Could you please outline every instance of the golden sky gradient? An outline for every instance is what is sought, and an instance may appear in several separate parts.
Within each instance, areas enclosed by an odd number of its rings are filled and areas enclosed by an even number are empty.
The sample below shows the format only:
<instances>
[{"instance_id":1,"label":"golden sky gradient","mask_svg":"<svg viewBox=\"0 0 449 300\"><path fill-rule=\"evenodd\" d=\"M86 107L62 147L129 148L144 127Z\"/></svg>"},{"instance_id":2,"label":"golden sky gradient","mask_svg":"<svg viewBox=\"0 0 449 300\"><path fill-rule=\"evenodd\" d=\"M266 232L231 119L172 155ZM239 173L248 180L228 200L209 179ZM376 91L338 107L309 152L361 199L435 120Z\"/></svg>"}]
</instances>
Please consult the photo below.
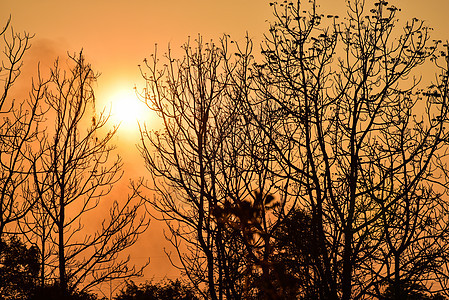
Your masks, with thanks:
<instances>
[{"instance_id":1,"label":"golden sky gradient","mask_svg":"<svg viewBox=\"0 0 449 300\"><path fill-rule=\"evenodd\" d=\"M243 40L246 32L258 43L270 24L266 21L271 20L271 8L268 0L229 0L225 1L207 0L184 1L180 0L157 1L151 0L90 0L68 1L44 0L37 1L29 0L0 0L0 21L5 20L11 15L14 28L18 31L26 31L35 34L31 55L40 60L44 67L52 62L56 55L64 56L67 51L74 53L81 49L92 64L94 69L101 73L96 91L98 102L131 91L134 86L143 87L144 83L137 66L153 52L156 42L160 53L165 52L169 44L176 53L189 36L194 38L201 34L205 40L217 39L225 33L230 34L232 39ZM402 9L401 17L408 18L417 17L427 21L429 25L435 28L434 37L440 39L449 38L449 23L447 16L449 9L449 0L397 0L391 2ZM344 15L346 0L320 0L321 8L325 13Z\"/></svg>"},{"instance_id":2,"label":"golden sky gradient","mask_svg":"<svg viewBox=\"0 0 449 300\"><path fill-rule=\"evenodd\" d=\"M225 33L230 34L232 39L239 41L244 39L246 32L254 39L257 45L268 28L271 17L271 8L266 0L157 0L78 0L74 1L48 0L0 0L0 25L4 25L10 14L14 30L34 33L35 37L32 41L33 47L24 70L32 73L35 68L37 60L42 60L42 68L48 68L57 55L64 56L67 51L73 53L82 50L95 69L101 73L96 90L98 101L106 101L124 93L133 93L133 87L143 88L144 84L137 66L153 52L156 42L160 53L165 52L169 44L176 54L179 48L190 37L194 38L201 34L205 40L213 39L217 40ZM433 38L445 40L449 38L449 0L398 0L390 2L403 10L398 16L404 20L415 17L426 20L428 25L434 28ZM173 276L177 274L169 265L162 248L168 244L162 242L160 226L153 222L144 238L137 245L143 251L135 255L135 260L144 259L147 254L151 257L151 263L146 273L149 277L156 276L156 280L165 275ZM119 150L124 158L128 178L144 175L143 160L135 149L135 145L138 141L137 135L119 133L118 140ZM324 0L320 1L323 12L343 15L346 0ZM127 184L126 179L119 188L125 189Z\"/></svg>"}]
</instances>

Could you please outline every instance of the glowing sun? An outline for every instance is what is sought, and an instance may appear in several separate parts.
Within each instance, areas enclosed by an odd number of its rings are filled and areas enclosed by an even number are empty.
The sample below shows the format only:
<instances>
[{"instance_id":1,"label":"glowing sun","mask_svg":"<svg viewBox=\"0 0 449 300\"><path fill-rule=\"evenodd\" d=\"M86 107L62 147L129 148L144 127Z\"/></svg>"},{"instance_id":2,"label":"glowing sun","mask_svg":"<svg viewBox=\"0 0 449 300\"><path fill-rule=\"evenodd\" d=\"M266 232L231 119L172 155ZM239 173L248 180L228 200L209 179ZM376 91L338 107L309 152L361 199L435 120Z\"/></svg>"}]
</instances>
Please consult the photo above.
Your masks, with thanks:
<instances>
[{"instance_id":1,"label":"glowing sun","mask_svg":"<svg viewBox=\"0 0 449 300\"><path fill-rule=\"evenodd\" d=\"M120 128L126 127L131 128L137 128L137 122L145 122L149 115L149 108L143 103L138 99L133 89L121 89L113 94L110 98L111 106L111 116L112 122L116 125L120 125Z\"/></svg>"}]
</instances>

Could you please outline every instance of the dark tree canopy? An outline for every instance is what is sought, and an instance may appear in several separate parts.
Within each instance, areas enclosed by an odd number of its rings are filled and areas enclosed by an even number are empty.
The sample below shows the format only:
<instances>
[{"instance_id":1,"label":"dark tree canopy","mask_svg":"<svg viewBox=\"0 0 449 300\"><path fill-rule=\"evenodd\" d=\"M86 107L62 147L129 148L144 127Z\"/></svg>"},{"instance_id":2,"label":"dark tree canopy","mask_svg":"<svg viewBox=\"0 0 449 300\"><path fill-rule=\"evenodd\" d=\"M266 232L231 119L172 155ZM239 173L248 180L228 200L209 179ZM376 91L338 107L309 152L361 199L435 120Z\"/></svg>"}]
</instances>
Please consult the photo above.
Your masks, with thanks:
<instances>
[{"instance_id":1,"label":"dark tree canopy","mask_svg":"<svg viewBox=\"0 0 449 300\"><path fill-rule=\"evenodd\" d=\"M193 291L192 287L184 284L179 280L164 280L159 282L155 283L151 281L144 284L137 285L131 281L126 283L125 287L121 291L118 295L113 298L116 300L169 300L173 299L186 300L199 300Z\"/></svg>"},{"instance_id":2,"label":"dark tree canopy","mask_svg":"<svg viewBox=\"0 0 449 300\"><path fill-rule=\"evenodd\" d=\"M25 244L16 236L11 236L10 240L1 240L3 250L0 254L0 295L2 295L2 299L27 299L35 292L37 285L39 269L39 264L38 249L34 246L29 247Z\"/></svg>"}]
</instances>

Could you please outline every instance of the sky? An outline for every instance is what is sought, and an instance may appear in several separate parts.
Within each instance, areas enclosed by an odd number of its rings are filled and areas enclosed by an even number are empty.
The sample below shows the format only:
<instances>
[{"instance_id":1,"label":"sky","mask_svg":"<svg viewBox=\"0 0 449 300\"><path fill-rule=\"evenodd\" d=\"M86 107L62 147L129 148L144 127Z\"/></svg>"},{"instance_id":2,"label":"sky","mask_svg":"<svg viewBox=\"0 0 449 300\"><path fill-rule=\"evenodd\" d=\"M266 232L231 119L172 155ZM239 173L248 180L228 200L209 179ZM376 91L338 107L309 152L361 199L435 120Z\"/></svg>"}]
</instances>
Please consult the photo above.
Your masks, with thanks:
<instances>
[{"instance_id":1,"label":"sky","mask_svg":"<svg viewBox=\"0 0 449 300\"><path fill-rule=\"evenodd\" d=\"M11 16L13 28L18 32L24 31L35 34L29 56L25 58L24 74L32 74L39 59L42 68L49 67L57 56L82 51L95 70L101 73L96 88L97 100L107 103L128 94L133 95L133 88L142 89L144 85L138 66L147 57L153 52L156 42L160 53L164 52L169 46L180 55L180 47L189 37L196 38L200 33L205 41L211 39L218 40L224 33L230 34L232 39L243 42L246 32L258 44L272 19L271 8L266 0L163 0L79 0L75 1L57 0L0 0L0 26ZM417 17L426 21L428 25L434 28L433 38L445 40L449 39L449 22L447 15L449 8L449 0L397 0L390 2L402 9L400 17L406 19ZM162 248L170 246L163 242L161 226L153 221L146 236L139 242L138 247L145 250L134 255L133 259L138 263L150 255L151 263L146 272L146 276L159 279L165 276L174 277L179 273L170 267ZM118 150L124 158L126 179L145 175L144 165L135 147L138 137L135 128L123 126L119 131L117 139ZM346 0L320 0L322 10L332 14L343 14ZM149 126L157 126L153 116L146 115ZM126 180L119 188L126 189Z\"/></svg>"}]
</instances>

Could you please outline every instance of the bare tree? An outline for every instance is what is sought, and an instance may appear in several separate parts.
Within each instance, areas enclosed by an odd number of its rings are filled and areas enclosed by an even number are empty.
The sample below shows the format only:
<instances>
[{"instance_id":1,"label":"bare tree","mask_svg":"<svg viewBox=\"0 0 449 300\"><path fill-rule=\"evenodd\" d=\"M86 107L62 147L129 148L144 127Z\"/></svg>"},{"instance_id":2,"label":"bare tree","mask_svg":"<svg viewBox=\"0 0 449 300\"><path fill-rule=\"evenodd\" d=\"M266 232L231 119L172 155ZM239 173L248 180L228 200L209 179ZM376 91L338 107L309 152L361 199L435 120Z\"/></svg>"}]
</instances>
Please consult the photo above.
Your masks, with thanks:
<instances>
[{"instance_id":1,"label":"bare tree","mask_svg":"<svg viewBox=\"0 0 449 300\"><path fill-rule=\"evenodd\" d=\"M12 229L15 223L23 218L33 206L35 201L29 195L30 174L33 165L31 144L36 140L38 133L38 125L41 119L42 113L40 106L45 89L45 84L41 81L33 83L32 89L29 100L15 100L13 92L13 87L21 72L23 56L30 47L30 41L32 36L26 33L20 34L15 32L11 26L9 18L4 28L0 30L0 38L3 47L0 70L0 80L2 87L0 98L0 113L1 117L0 128L0 240L4 239L6 233Z\"/></svg>"},{"instance_id":2,"label":"bare tree","mask_svg":"<svg viewBox=\"0 0 449 300\"><path fill-rule=\"evenodd\" d=\"M45 100L49 107L46 120L54 127L48 127L39 144L40 150L36 152L37 162L33 167L34 181L34 195L38 201L38 205L27 223L41 247L42 268L41 277L50 276L58 282L63 296L79 291L84 292L107 281L128 278L141 275L146 264L139 269L128 267L129 257L122 257L122 253L136 242L137 238L147 227L149 222L145 216L140 214L143 203L136 200L135 194L131 194L123 201L114 201L109 210L109 216L102 221L98 230L93 226L87 226L88 218L98 220L97 214L101 204L110 193L113 186L122 176L120 156L112 160L112 151L111 140L116 132L116 128L109 130L105 128L108 118L104 113L95 114L95 99L92 85L97 77L81 53L79 55L69 56L69 70L62 70L58 59L52 69L45 96ZM46 252L45 246L52 252ZM54 276L57 269L58 275Z\"/></svg>"},{"instance_id":3,"label":"bare tree","mask_svg":"<svg viewBox=\"0 0 449 300\"><path fill-rule=\"evenodd\" d=\"M29 212L22 221L18 223L20 230L24 235L28 242L37 246L39 261L39 277L38 286L41 288L54 284L55 279L54 274L57 268L57 258L53 253L57 253L55 243L49 242L55 229L54 230L55 223L53 223L51 218L44 208L41 197L32 194L38 201ZM34 174L36 177L37 173Z\"/></svg>"},{"instance_id":4,"label":"bare tree","mask_svg":"<svg viewBox=\"0 0 449 300\"><path fill-rule=\"evenodd\" d=\"M398 9L384 1L376 1L370 9L363 1L355 0L348 3L347 16L342 23L337 16L320 14L315 0L307 4L296 2L273 3L275 19L263 46L264 62L257 65L254 77L258 79L257 94L249 103L248 112L272 143L277 161L270 171L280 177L290 179L289 194L298 201L297 207L311 217L311 227L317 250L312 259L315 285L320 299L362 299L381 298L388 285L395 286L394 299L403 299L402 286L422 286L428 295L440 292L447 293L447 240L449 232L446 217L448 212L446 163L448 134L448 105L447 101L448 73L446 56L438 58L436 50L440 41L429 42L429 29L420 21L414 18L401 27L397 18ZM433 85L419 88L420 78L415 69L429 59L443 61ZM259 116L261 104L269 108L274 124L269 130Z\"/></svg>"},{"instance_id":5,"label":"bare tree","mask_svg":"<svg viewBox=\"0 0 449 300\"><path fill-rule=\"evenodd\" d=\"M254 203L259 196L269 194L274 185L264 165L268 161L254 160L261 157L250 154L255 151L268 152L267 146L245 117L243 97L248 97L249 89L234 88L234 80L238 77L249 81L248 65L254 60L251 56L252 46L248 41L246 48L238 49L239 54L231 58L225 37L220 46L210 43L203 43L200 38L194 47L187 43L183 46L185 56L181 59L173 58L169 50L166 58L167 64L160 67L158 58L155 54L141 71L147 83L144 100L150 108L157 112L163 124L163 130L151 132L142 126L141 131L142 138L141 151L152 179L147 187L154 192L154 198L148 200L159 215L154 215L165 221L170 231L168 238L175 248L181 263L181 268L206 299L239 299L254 292L252 277L247 275L256 258L259 262L264 259L255 252L260 250L260 235L257 242L236 228L237 224L249 226L248 222L239 219L229 208ZM271 226L271 219L265 219L265 213L263 217L265 229ZM234 72L235 78L231 77L229 72ZM255 272L261 271L258 265Z\"/></svg>"}]
</instances>

